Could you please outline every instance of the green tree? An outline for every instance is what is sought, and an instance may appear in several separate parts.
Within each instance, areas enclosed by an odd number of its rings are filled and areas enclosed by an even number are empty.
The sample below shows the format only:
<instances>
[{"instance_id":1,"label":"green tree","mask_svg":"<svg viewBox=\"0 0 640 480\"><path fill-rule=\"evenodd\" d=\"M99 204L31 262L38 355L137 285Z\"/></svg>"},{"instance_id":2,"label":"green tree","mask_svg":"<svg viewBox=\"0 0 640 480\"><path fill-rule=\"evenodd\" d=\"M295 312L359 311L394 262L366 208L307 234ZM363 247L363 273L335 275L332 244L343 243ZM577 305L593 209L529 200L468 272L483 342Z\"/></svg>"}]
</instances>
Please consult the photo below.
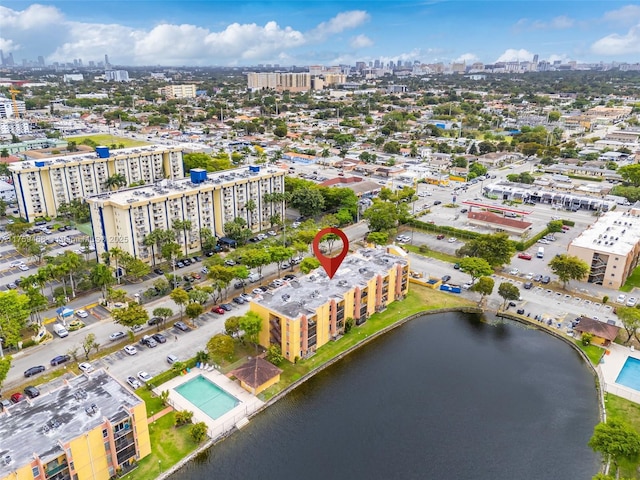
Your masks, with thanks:
<instances>
[{"instance_id":1,"label":"green tree","mask_svg":"<svg viewBox=\"0 0 640 480\"><path fill-rule=\"evenodd\" d=\"M4 339L4 345L15 347L21 339L20 330L26 326L26 322L30 315L29 299L27 295L21 294L14 290L0 292L0 337Z\"/></svg>"},{"instance_id":2,"label":"green tree","mask_svg":"<svg viewBox=\"0 0 640 480\"><path fill-rule=\"evenodd\" d=\"M233 338L239 333L240 327L239 321L240 317L236 316L231 316L233 317L228 317L225 321L225 332Z\"/></svg>"},{"instance_id":3,"label":"green tree","mask_svg":"<svg viewBox=\"0 0 640 480\"><path fill-rule=\"evenodd\" d=\"M281 364L284 359L281 349L280 345L272 344L267 349L266 355L266 359L271 363L277 366L277 365Z\"/></svg>"},{"instance_id":4,"label":"green tree","mask_svg":"<svg viewBox=\"0 0 640 480\"><path fill-rule=\"evenodd\" d=\"M549 222L548 221L547 227L548 231L552 233L556 233L562 231L563 224L561 220L554 220Z\"/></svg>"},{"instance_id":5,"label":"green tree","mask_svg":"<svg viewBox=\"0 0 640 480\"><path fill-rule=\"evenodd\" d=\"M617 172L621 175L623 179L631 184L636 187L640 186L640 164L631 164L618 168Z\"/></svg>"},{"instance_id":6,"label":"green tree","mask_svg":"<svg viewBox=\"0 0 640 480\"><path fill-rule=\"evenodd\" d=\"M209 271L207 274L208 278L212 280L214 289L219 291L226 290L233 279L236 278L236 272L234 268L229 266L221 265L214 265L209 267Z\"/></svg>"},{"instance_id":7,"label":"green tree","mask_svg":"<svg viewBox=\"0 0 640 480\"><path fill-rule=\"evenodd\" d=\"M319 190L314 188L315 189L297 189L292 194L290 205L294 208L298 209L301 215L308 217L314 217L322 212L325 207L324 198Z\"/></svg>"},{"instance_id":8,"label":"green tree","mask_svg":"<svg viewBox=\"0 0 640 480\"><path fill-rule=\"evenodd\" d=\"M520 296L520 292L518 288L514 285L508 282L502 282L498 288L498 293L503 299L503 303L502 308L504 309L509 301L515 301L519 300Z\"/></svg>"},{"instance_id":9,"label":"green tree","mask_svg":"<svg viewBox=\"0 0 640 480\"><path fill-rule=\"evenodd\" d=\"M90 279L93 285L93 286L101 288L103 296L103 298L107 298L107 289L116 282L112 271L108 266L104 264L98 263L92 269L90 273Z\"/></svg>"},{"instance_id":10,"label":"green tree","mask_svg":"<svg viewBox=\"0 0 640 480\"><path fill-rule=\"evenodd\" d=\"M226 236L236 241L240 245L244 245L251 236L252 234L251 230L248 229L246 221L241 217L237 217L231 221L224 224L224 231Z\"/></svg>"},{"instance_id":11,"label":"green tree","mask_svg":"<svg viewBox=\"0 0 640 480\"><path fill-rule=\"evenodd\" d=\"M563 283L563 288L566 288L567 283L571 280L581 280L589 273L590 267L586 262L575 256L571 256L563 253L562 255L556 256L549 262L549 266L551 269Z\"/></svg>"},{"instance_id":12,"label":"green tree","mask_svg":"<svg viewBox=\"0 0 640 480\"><path fill-rule=\"evenodd\" d=\"M185 312L192 322L193 324L193 320L203 313L204 309L202 305L198 303L192 303L194 302L190 303L186 306Z\"/></svg>"},{"instance_id":13,"label":"green tree","mask_svg":"<svg viewBox=\"0 0 640 480\"><path fill-rule=\"evenodd\" d=\"M211 357L219 364L223 360L230 361L233 357L235 349L235 343L233 339L230 335L220 334L215 334L207 343L207 351Z\"/></svg>"},{"instance_id":14,"label":"green tree","mask_svg":"<svg viewBox=\"0 0 640 480\"><path fill-rule=\"evenodd\" d=\"M304 273L305 274L307 274L316 269L320 266L320 262L314 257L305 257L300 264L300 271Z\"/></svg>"},{"instance_id":15,"label":"green tree","mask_svg":"<svg viewBox=\"0 0 640 480\"><path fill-rule=\"evenodd\" d=\"M180 320L182 320L183 310L184 305L189 302L189 295L184 289L180 288L176 288L169 295L172 300L179 306L180 310Z\"/></svg>"},{"instance_id":16,"label":"green tree","mask_svg":"<svg viewBox=\"0 0 640 480\"><path fill-rule=\"evenodd\" d=\"M259 334L262 329L262 319L255 313L250 311L239 319L240 330L241 329L248 340L256 345L256 349L257 351L258 344Z\"/></svg>"},{"instance_id":17,"label":"green tree","mask_svg":"<svg viewBox=\"0 0 640 480\"><path fill-rule=\"evenodd\" d=\"M481 297L479 304L482 304L486 296L491 295L493 291L495 283L491 277L485 276L481 276L478 280L470 289L475 292L480 293Z\"/></svg>"},{"instance_id":18,"label":"green tree","mask_svg":"<svg viewBox=\"0 0 640 480\"><path fill-rule=\"evenodd\" d=\"M149 319L148 312L139 303L131 303L125 308L115 309L111 312L115 322L131 329L136 326L145 324Z\"/></svg>"},{"instance_id":19,"label":"green tree","mask_svg":"<svg viewBox=\"0 0 640 480\"><path fill-rule=\"evenodd\" d=\"M157 324L157 332L163 329L166 322L173 314L173 309L166 307L157 307L152 312L153 316L161 319L161 322Z\"/></svg>"},{"instance_id":20,"label":"green tree","mask_svg":"<svg viewBox=\"0 0 640 480\"><path fill-rule=\"evenodd\" d=\"M386 245L389 241L389 237L388 233L380 231L370 232L367 236L367 240L375 245Z\"/></svg>"},{"instance_id":21,"label":"green tree","mask_svg":"<svg viewBox=\"0 0 640 480\"><path fill-rule=\"evenodd\" d=\"M548 114L548 120L551 122L557 122L561 117L561 112L557 111L550 111Z\"/></svg>"},{"instance_id":22,"label":"green tree","mask_svg":"<svg viewBox=\"0 0 640 480\"><path fill-rule=\"evenodd\" d=\"M81 348L83 349L85 357L85 360L89 360L89 356L91 351L95 348L96 342L96 338L95 334L91 333L88 333L84 338L81 344Z\"/></svg>"},{"instance_id":23,"label":"green tree","mask_svg":"<svg viewBox=\"0 0 640 480\"><path fill-rule=\"evenodd\" d=\"M594 428L594 433L588 444L594 451L599 452L613 461L616 466L621 459L634 459L640 452L640 435L630 425L620 420L614 419L610 419L605 423L599 423Z\"/></svg>"},{"instance_id":24,"label":"green tree","mask_svg":"<svg viewBox=\"0 0 640 480\"><path fill-rule=\"evenodd\" d=\"M257 273L261 276L263 267L271 263L271 256L268 250L260 248L256 248L252 249L247 249L243 251L242 260L247 267L251 269L256 269Z\"/></svg>"},{"instance_id":25,"label":"green tree","mask_svg":"<svg viewBox=\"0 0 640 480\"><path fill-rule=\"evenodd\" d=\"M623 326L625 329L628 337L624 343L628 344L632 336L637 335L638 328L640 328L640 309L632 307L616 307L616 313L623 324Z\"/></svg>"},{"instance_id":26,"label":"green tree","mask_svg":"<svg viewBox=\"0 0 640 480\"><path fill-rule=\"evenodd\" d=\"M188 424L192 422L193 416L193 412L185 410L181 410L183 411L176 411L175 414L175 422L176 426L179 426Z\"/></svg>"},{"instance_id":27,"label":"green tree","mask_svg":"<svg viewBox=\"0 0 640 480\"><path fill-rule=\"evenodd\" d=\"M197 444L201 443L207 436L208 429L206 423L202 422L199 422L191 426L190 431L190 435L193 441Z\"/></svg>"},{"instance_id":28,"label":"green tree","mask_svg":"<svg viewBox=\"0 0 640 480\"><path fill-rule=\"evenodd\" d=\"M484 258L492 267L497 267L510 262L511 257L515 252L515 248L513 244L506 233L496 233L498 234L486 235L469 241L455 253L460 257L468 256Z\"/></svg>"},{"instance_id":29,"label":"green tree","mask_svg":"<svg viewBox=\"0 0 640 480\"><path fill-rule=\"evenodd\" d=\"M288 132L287 127L285 123L280 123L275 127L273 131L274 135L275 135L280 138L284 138L287 134Z\"/></svg>"},{"instance_id":30,"label":"green tree","mask_svg":"<svg viewBox=\"0 0 640 480\"><path fill-rule=\"evenodd\" d=\"M461 259L459 263L461 270L470 275L472 283L475 283L475 280L480 277L485 277L491 275L494 271L490 264L486 260L482 258L476 257L466 257Z\"/></svg>"},{"instance_id":31,"label":"green tree","mask_svg":"<svg viewBox=\"0 0 640 480\"><path fill-rule=\"evenodd\" d=\"M398 211L395 205L391 202L378 200L374 200L374 204L364 212L363 217L369 225L369 230L372 232L387 232L392 229L396 228L398 220Z\"/></svg>"},{"instance_id":32,"label":"green tree","mask_svg":"<svg viewBox=\"0 0 640 480\"><path fill-rule=\"evenodd\" d=\"M126 177L120 173L116 173L105 180L104 184L105 188L118 190L118 189L127 185Z\"/></svg>"},{"instance_id":33,"label":"green tree","mask_svg":"<svg viewBox=\"0 0 640 480\"><path fill-rule=\"evenodd\" d=\"M278 276L280 276L281 269L284 262L288 260L294 256L295 252L292 248L280 246L281 245L275 245L268 248L268 250L271 260L276 263L278 272Z\"/></svg>"},{"instance_id":34,"label":"green tree","mask_svg":"<svg viewBox=\"0 0 640 480\"><path fill-rule=\"evenodd\" d=\"M0 388L1 388L6 378L11 367L12 357L13 356L7 355L9 356L4 356L0 358Z\"/></svg>"},{"instance_id":35,"label":"green tree","mask_svg":"<svg viewBox=\"0 0 640 480\"><path fill-rule=\"evenodd\" d=\"M141 260L132 256L133 255L125 254L121 261L122 268L124 269L126 277L131 281L137 281L150 273L151 269L149 265Z\"/></svg>"}]
</instances>

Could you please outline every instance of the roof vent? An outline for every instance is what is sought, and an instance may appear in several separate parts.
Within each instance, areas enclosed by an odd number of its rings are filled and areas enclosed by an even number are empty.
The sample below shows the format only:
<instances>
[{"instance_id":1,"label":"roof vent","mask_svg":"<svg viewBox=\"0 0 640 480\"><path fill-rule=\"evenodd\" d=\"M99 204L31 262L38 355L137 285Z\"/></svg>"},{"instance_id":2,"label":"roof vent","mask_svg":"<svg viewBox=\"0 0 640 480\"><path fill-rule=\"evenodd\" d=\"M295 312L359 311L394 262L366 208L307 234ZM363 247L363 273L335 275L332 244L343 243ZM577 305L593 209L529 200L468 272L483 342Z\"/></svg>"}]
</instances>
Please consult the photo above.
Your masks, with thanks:
<instances>
[{"instance_id":1,"label":"roof vent","mask_svg":"<svg viewBox=\"0 0 640 480\"><path fill-rule=\"evenodd\" d=\"M3 461L4 465L9 465L12 461L12 457L10 455L6 455L5 457L4 455Z\"/></svg>"},{"instance_id":2,"label":"roof vent","mask_svg":"<svg viewBox=\"0 0 640 480\"><path fill-rule=\"evenodd\" d=\"M290 295L288 294L283 294L282 296L282 300L285 302L289 301L290 297Z\"/></svg>"},{"instance_id":3,"label":"roof vent","mask_svg":"<svg viewBox=\"0 0 640 480\"><path fill-rule=\"evenodd\" d=\"M98 412L98 408L96 404L94 403L89 406L85 407L85 411L87 414L87 415L91 416Z\"/></svg>"}]
</instances>

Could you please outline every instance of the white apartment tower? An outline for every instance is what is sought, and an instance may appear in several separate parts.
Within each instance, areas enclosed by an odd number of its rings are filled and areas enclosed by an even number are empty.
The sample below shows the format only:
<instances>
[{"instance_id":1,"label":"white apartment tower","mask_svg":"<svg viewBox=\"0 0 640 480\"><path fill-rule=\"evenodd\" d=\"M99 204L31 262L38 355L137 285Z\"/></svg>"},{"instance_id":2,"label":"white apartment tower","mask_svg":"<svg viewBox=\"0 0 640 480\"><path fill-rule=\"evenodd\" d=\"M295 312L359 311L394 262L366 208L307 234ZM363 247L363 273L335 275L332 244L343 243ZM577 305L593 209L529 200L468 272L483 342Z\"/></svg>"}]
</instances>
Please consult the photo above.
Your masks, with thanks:
<instances>
[{"instance_id":1,"label":"white apartment tower","mask_svg":"<svg viewBox=\"0 0 640 480\"><path fill-rule=\"evenodd\" d=\"M107 193L111 190L106 184L108 178L117 175L122 176L125 186L134 183L152 184L165 179L179 179L184 177L183 154L182 149L156 145L143 147L127 148L110 152L107 147L97 147L95 153L58 157L46 160L33 160L15 163L9 166L15 187L20 215L28 221L41 216L55 216L60 204L102 193Z\"/></svg>"},{"instance_id":2,"label":"white apartment tower","mask_svg":"<svg viewBox=\"0 0 640 480\"><path fill-rule=\"evenodd\" d=\"M268 169L252 166L206 174L204 169L192 169L190 178L174 181L165 180L153 186L145 186L92 196L87 199L90 207L94 239L98 256L112 248L117 247L146 262L154 264L162 258L157 247L145 245L144 240L150 232L158 229L171 230L176 221L191 221L191 228L187 231L179 232L176 239L186 256L201 250L200 230L207 227L218 237L225 236L224 225L238 217L244 218L252 231L258 231L270 226L270 218L276 214L284 218L284 204L264 201L264 194L284 191L284 170ZM251 199L255 202L255 209L249 210L244 208Z\"/></svg>"}]
</instances>

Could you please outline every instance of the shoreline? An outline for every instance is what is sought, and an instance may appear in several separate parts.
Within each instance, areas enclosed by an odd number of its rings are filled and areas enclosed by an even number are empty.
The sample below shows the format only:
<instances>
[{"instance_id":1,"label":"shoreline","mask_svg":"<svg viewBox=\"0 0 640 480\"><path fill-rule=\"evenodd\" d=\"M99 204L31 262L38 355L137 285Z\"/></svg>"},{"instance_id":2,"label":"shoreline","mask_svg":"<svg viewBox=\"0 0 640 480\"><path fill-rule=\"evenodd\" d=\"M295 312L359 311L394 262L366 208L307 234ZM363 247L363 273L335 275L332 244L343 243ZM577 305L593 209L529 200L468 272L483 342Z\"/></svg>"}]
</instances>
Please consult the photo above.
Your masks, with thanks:
<instances>
[{"instance_id":1,"label":"shoreline","mask_svg":"<svg viewBox=\"0 0 640 480\"><path fill-rule=\"evenodd\" d=\"M478 307L471 306L467 307L453 307L422 311L405 317L366 337L346 350L318 366L265 402L263 406L248 417L248 421L283 398L289 393L310 379L317 374L346 356L384 334L403 325L408 322L422 316L454 312L482 314L493 313L499 318L506 318L528 326L534 327L564 341L568 345L578 352L582 359L589 367L594 377L596 390L599 396L599 413L601 421L606 421L606 412L602 382L595 367L584 352L573 342L553 330L546 328L541 328L538 324L522 318L518 315L499 310L495 312ZM200 454L209 448L223 441L239 429L235 428L214 439L210 439L166 471L157 476L155 480L162 480L177 472Z\"/></svg>"}]
</instances>

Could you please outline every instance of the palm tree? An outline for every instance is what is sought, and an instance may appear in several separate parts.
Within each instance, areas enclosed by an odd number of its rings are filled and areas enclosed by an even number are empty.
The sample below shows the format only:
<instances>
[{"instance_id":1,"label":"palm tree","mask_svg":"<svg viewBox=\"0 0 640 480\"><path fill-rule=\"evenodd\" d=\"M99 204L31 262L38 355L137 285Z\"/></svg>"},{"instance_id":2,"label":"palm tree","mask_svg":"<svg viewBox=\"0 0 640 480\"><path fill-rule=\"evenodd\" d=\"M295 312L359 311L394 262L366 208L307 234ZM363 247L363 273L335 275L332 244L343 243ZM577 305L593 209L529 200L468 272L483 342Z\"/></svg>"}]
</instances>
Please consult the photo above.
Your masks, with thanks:
<instances>
[{"instance_id":1,"label":"palm tree","mask_svg":"<svg viewBox=\"0 0 640 480\"><path fill-rule=\"evenodd\" d=\"M7 148L3 148L0 152L0 158L8 158L10 156L9 152Z\"/></svg>"},{"instance_id":2,"label":"palm tree","mask_svg":"<svg viewBox=\"0 0 640 480\"><path fill-rule=\"evenodd\" d=\"M115 187L116 190L126 185L127 184L126 177L120 173L116 173L105 180L104 184L105 188L109 189L113 189Z\"/></svg>"},{"instance_id":3,"label":"palm tree","mask_svg":"<svg viewBox=\"0 0 640 480\"><path fill-rule=\"evenodd\" d=\"M68 271L70 284L72 291L72 298L76 298L75 289L75 284L73 276L80 268L83 263L83 260L81 256L74 252L66 251L62 258L63 264L66 270Z\"/></svg>"},{"instance_id":4,"label":"palm tree","mask_svg":"<svg viewBox=\"0 0 640 480\"><path fill-rule=\"evenodd\" d=\"M125 253L123 250L117 247L115 247L110 249L107 253L110 260L113 259L115 263L114 269L116 273L117 283L120 284L121 276L119 270L118 262L122 259Z\"/></svg>"},{"instance_id":5,"label":"palm tree","mask_svg":"<svg viewBox=\"0 0 640 480\"><path fill-rule=\"evenodd\" d=\"M247 219L248 227L251 231L252 227L252 215L253 211L255 211L257 207L255 200L251 199L246 202L244 209L248 212Z\"/></svg>"},{"instance_id":6,"label":"palm tree","mask_svg":"<svg viewBox=\"0 0 640 480\"><path fill-rule=\"evenodd\" d=\"M103 293L103 296L106 300L107 294L107 290L115 281L111 269L107 265L101 264L96 264L92 270L90 276L91 281L95 286L100 287Z\"/></svg>"},{"instance_id":7,"label":"palm tree","mask_svg":"<svg viewBox=\"0 0 640 480\"><path fill-rule=\"evenodd\" d=\"M191 220L174 220L172 226L173 229L177 232L182 231L183 238L184 244L184 251L185 255L188 253L186 231L191 230L192 226Z\"/></svg>"}]
</instances>

